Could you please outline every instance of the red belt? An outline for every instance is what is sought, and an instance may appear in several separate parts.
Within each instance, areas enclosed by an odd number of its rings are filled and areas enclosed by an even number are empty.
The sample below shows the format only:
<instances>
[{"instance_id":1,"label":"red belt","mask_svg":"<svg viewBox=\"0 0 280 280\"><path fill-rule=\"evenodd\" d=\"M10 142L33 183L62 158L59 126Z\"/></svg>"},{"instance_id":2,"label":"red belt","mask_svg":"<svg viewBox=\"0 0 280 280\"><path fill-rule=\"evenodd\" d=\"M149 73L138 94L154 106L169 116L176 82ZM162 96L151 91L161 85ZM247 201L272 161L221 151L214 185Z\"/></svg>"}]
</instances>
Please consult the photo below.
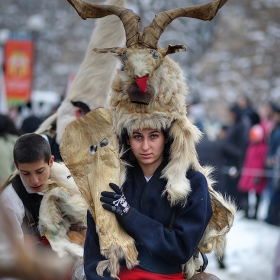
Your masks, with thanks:
<instances>
[{"instance_id":1,"label":"red belt","mask_svg":"<svg viewBox=\"0 0 280 280\"><path fill-rule=\"evenodd\" d=\"M134 268L130 270L125 267L122 267L118 276L121 280L160 280L164 279L173 280L183 280L184 278L182 273L168 274L159 274L143 270L139 268Z\"/></svg>"},{"instance_id":2,"label":"red belt","mask_svg":"<svg viewBox=\"0 0 280 280\"><path fill-rule=\"evenodd\" d=\"M42 245L45 246L50 246L50 244L48 240L45 236L41 236L40 240Z\"/></svg>"}]
</instances>

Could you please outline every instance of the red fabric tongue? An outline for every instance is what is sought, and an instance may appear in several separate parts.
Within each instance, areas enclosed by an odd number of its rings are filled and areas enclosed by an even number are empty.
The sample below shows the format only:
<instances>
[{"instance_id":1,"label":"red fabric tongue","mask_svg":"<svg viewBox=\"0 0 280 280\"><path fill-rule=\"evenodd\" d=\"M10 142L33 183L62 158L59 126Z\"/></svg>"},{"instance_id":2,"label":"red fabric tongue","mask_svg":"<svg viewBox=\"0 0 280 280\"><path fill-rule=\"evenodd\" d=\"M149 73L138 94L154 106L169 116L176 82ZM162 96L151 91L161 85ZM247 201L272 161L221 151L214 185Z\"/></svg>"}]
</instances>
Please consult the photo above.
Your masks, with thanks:
<instances>
[{"instance_id":1,"label":"red fabric tongue","mask_svg":"<svg viewBox=\"0 0 280 280\"><path fill-rule=\"evenodd\" d=\"M141 92L145 93L147 88L147 83L148 75L147 75L143 77L136 77L136 82Z\"/></svg>"}]
</instances>

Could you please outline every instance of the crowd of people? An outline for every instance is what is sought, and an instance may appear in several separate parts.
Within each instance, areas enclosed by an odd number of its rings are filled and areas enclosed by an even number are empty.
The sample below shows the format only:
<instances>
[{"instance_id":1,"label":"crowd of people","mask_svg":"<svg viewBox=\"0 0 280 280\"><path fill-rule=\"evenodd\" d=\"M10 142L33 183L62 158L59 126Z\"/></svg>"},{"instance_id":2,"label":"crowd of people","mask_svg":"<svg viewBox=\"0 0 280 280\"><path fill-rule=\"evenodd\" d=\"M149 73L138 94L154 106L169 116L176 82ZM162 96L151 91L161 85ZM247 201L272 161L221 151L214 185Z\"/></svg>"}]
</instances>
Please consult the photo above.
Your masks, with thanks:
<instances>
[{"instance_id":1,"label":"crowd of people","mask_svg":"<svg viewBox=\"0 0 280 280\"><path fill-rule=\"evenodd\" d=\"M214 174L217 182L216 187L223 194L231 196L236 202L239 210L244 211L244 216L249 219L258 219L258 214L260 203L263 199L268 199L269 205L265 220L268 224L280 226L280 218L279 162L280 148L280 108L277 104L270 102L263 104L258 108L254 108L248 98L241 96L235 104L230 104L227 109L228 117L228 122L221 124L221 130L218 134L215 140L210 140L205 132L204 138L197 146L197 150L201 164L208 164L216 167Z\"/></svg>"},{"instance_id":2,"label":"crowd of people","mask_svg":"<svg viewBox=\"0 0 280 280\"><path fill-rule=\"evenodd\" d=\"M241 97L236 104L229 105L227 109L228 115L228 122L223 124L215 140L209 139L206 132L196 147L200 163L204 166L210 165L215 167L214 176L216 181L215 188L225 196L230 196L235 202L239 209L244 212L244 216L249 219L258 219L258 212L261 199L268 198L270 202L265 221L271 225L280 226L280 109L277 105L269 102L262 106L261 110L255 110L247 98ZM168 159L168 151L165 147L169 144L169 140L164 131L151 129L134 130L133 135L127 135L125 142L127 148L131 150L136 160L132 165L137 167L133 172L129 169L131 180L135 180L134 176L144 175L145 185L155 182L156 176L149 180L152 175L164 169ZM119 222L138 240L139 244L145 243L145 251L148 246L153 246L153 242L149 244L145 238L144 225L147 225L147 235L149 235L149 220L143 221L142 234L140 234L139 227L131 228L132 223L127 221L127 217L132 215L139 215L139 202L133 198L133 188L124 185L121 192L116 196L109 192L102 193L101 200L105 209L115 213ZM16 126L11 118L6 115L0 115L0 150L5 168L1 168L1 185L3 185L9 176L18 166L13 164L14 160L15 145L20 137L35 131L39 123L33 128L26 132ZM86 239L85 262L86 273L90 278L99 261L103 259L98 250L98 241L92 216L88 212L88 234L90 238ZM157 155L151 166L139 153L141 141L149 146L153 146ZM125 206L111 207L121 197L126 200ZM174 273L174 269L168 270L168 260L163 271L157 270L161 273ZM203 232L210 218L211 212L209 216L198 232ZM197 181L197 174L187 174L188 179ZM222 258L218 261L220 268L226 268ZM147 257L140 245L138 250L143 253L144 263ZM126 273L132 273L122 269L120 275L126 278ZM161 252L166 245L166 236L162 241ZM179 211L190 213L188 207L184 207ZM136 275L143 273L136 268L134 271ZM37 145L33 144L29 145L29 149L34 149ZM117 193L118 187L111 185L112 189ZM255 197L253 206L250 199L251 195ZM36 165L31 172L37 172ZM196 234L198 243L201 237ZM180 272L179 266L174 275ZM157 184L163 179L157 178ZM53 165L47 163L48 169ZM154 213L155 208L148 210ZM145 217L137 217L139 221ZM209 208L206 204L205 212ZM9 204L8 199L4 202ZM158 195L161 196L162 189ZM134 174L137 168L138 173ZM26 174L22 174L23 179ZM195 195L195 191L190 198ZM171 211L168 216L172 215ZM174 241L178 242L175 237Z\"/></svg>"}]
</instances>

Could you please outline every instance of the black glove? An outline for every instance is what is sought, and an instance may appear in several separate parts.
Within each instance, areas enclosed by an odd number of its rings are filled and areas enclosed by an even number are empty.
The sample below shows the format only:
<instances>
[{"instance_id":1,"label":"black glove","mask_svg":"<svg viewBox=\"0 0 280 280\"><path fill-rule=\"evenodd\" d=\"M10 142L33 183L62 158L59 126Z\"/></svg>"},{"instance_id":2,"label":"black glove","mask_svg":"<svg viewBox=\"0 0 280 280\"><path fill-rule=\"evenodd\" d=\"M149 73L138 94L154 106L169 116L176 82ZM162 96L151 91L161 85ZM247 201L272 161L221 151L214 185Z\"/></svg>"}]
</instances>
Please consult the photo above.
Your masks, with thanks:
<instances>
[{"instance_id":1,"label":"black glove","mask_svg":"<svg viewBox=\"0 0 280 280\"><path fill-rule=\"evenodd\" d=\"M101 192L102 197L101 195L100 201L105 202L105 204L102 204L103 208L107 210L115 213L121 216L124 214L128 213L130 206L127 202L126 198L121 190L117 185L113 183L109 183L109 186L116 192L111 192L105 191Z\"/></svg>"}]
</instances>

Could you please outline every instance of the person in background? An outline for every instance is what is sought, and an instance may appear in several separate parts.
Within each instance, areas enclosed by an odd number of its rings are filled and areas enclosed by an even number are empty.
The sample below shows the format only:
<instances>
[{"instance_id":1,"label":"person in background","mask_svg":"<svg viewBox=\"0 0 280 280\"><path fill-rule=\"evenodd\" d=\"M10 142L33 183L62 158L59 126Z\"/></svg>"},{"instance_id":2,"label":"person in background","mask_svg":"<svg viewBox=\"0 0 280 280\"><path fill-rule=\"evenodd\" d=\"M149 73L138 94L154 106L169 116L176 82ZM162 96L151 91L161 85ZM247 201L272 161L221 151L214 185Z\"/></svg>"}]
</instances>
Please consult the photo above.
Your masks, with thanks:
<instances>
[{"instance_id":1,"label":"person in background","mask_svg":"<svg viewBox=\"0 0 280 280\"><path fill-rule=\"evenodd\" d=\"M221 144L223 140L226 135L227 126L226 125L222 125L219 130L216 138L212 140L208 137L207 133L204 133L202 139L196 144L196 148L200 164L203 166L210 166L214 167L214 171L212 172L212 176L215 181L215 189L221 193L224 194L224 190L223 186L220 185L221 168L222 160L222 146Z\"/></svg>"},{"instance_id":2,"label":"person in background","mask_svg":"<svg viewBox=\"0 0 280 280\"><path fill-rule=\"evenodd\" d=\"M243 199L242 204L244 208L246 218L257 219L258 210L261 198L261 195L266 187L267 179L265 169L265 161L268 149L268 145L266 140L266 136L265 129L260 123L260 117L258 122L258 124L253 125L250 130L249 137L249 143L246 152L244 163L242 170L240 179L238 183L238 190L242 193ZM252 216L250 212L249 197L253 191L255 198L254 212Z\"/></svg>"},{"instance_id":3,"label":"person in background","mask_svg":"<svg viewBox=\"0 0 280 280\"><path fill-rule=\"evenodd\" d=\"M221 147L221 154L222 160L221 165L220 184L222 188L225 188L224 191L226 193L236 201L238 207L242 207L241 202L242 204L241 194L237 187L243 162L248 140L248 135L246 132L246 126L244 122L243 117L242 111L237 104L232 104L228 109L229 124L226 130L226 135L220 143Z\"/></svg>"},{"instance_id":4,"label":"person in background","mask_svg":"<svg viewBox=\"0 0 280 280\"><path fill-rule=\"evenodd\" d=\"M272 130L273 130L274 126L274 121L273 117L274 111L274 106L273 102L269 101L261 106L259 109L259 113L261 120L260 124L264 127L266 135L266 139L268 140Z\"/></svg>"},{"instance_id":5,"label":"person in background","mask_svg":"<svg viewBox=\"0 0 280 280\"><path fill-rule=\"evenodd\" d=\"M274 112L273 116L275 125L269 137L268 150L266 161L266 167L272 174L277 160L277 151L280 145L280 107L274 104L273 107ZM280 225L280 189L276 188L274 178L270 177L268 181L268 185L267 185L269 196L270 201L267 216L265 220L268 223L274 225Z\"/></svg>"},{"instance_id":6,"label":"person in background","mask_svg":"<svg viewBox=\"0 0 280 280\"><path fill-rule=\"evenodd\" d=\"M207 135L208 134L204 134L202 139L201 140L196 146L196 148L200 164L203 166L210 166L214 167L213 176L214 181L215 179L215 189L220 192L223 193L224 188L220 185L220 171L222 159L222 152L220 143L225 136L226 134L226 126L222 126L219 131L217 139L211 141ZM225 253L221 259L217 259L218 263L220 269L224 269L226 268L225 261Z\"/></svg>"},{"instance_id":7,"label":"person in background","mask_svg":"<svg viewBox=\"0 0 280 280\"><path fill-rule=\"evenodd\" d=\"M38 129L42 122L42 120L38 117L34 115L33 115L26 117L23 121L21 126L21 130L22 134L28 133L32 133L36 131Z\"/></svg>"},{"instance_id":8,"label":"person in background","mask_svg":"<svg viewBox=\"0 0 280 280\"><path fill-rule=\"evenodd\" d=\"M253 108L252 103L249 97L247 96L240 96L238 99L237 104L241 110L242 114L244 118L242 119L244 120L248 119L249 123L248 124L249 127L251 127L255 124L258 123L258 115L255 109Z\"/></svg>"},{"instance_id":9,"label":"person in background","mask_svg":"<svg viewBox=\"0 0 280 280\"><path fill-rule=\"evenodd\" d=\"M1 159L0 164L0 186L2 186L8 177L8 176L12 174L15 169L13 163L13 148L16 141L20 135L19 131L10 117L6 115L0 114L0 155Z\"/></svg>"}]
</instances>

